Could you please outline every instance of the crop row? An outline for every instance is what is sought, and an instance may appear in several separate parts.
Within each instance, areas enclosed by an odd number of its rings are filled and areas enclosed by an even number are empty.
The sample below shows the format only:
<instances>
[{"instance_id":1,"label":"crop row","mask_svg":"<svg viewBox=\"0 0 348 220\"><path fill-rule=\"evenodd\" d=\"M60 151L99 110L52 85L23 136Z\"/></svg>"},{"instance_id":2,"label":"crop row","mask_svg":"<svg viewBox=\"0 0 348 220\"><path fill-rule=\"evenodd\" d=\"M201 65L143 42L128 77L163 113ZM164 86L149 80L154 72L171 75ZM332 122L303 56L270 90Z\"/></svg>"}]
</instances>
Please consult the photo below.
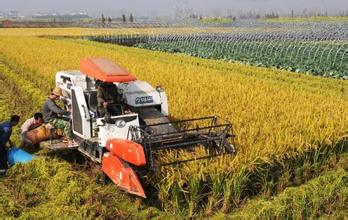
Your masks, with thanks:
<instances>
[{"instance_id":1,"label":"crop row","mask_svg":"<svg viewBox=\"0 0 348 220\"><path fill-rule=\"evenodd\" d=\"M183 53L192 56L215 59L240 61L260 66L275 67L297 72L308 72L315 75L320 75L329 77L344 78L348 78L348 46L344 40L347 36L339 33L331 35L325 32L301 33L292 32L286 33L270 32L262 32L258 33L244 33L240 34L232 33L220 33L181 35L130 35L90 36L88 39L100 42L134 46L147 49L176 53Z\"/></svg>"},{"instance_id":2,"label":"crop row","mask_svg":"<svg viewBox=\"0 0 348 220\"><path fill-rule=\"evenodd\" d=\"M187 42L165 42L145 43L137 45L139 47L154 50L176 53L184 53L193 56L205 58L209 58L227 60L235 60L259 66L274 67L296 72L308 72L314 75L319 75L327 77L344 78L348 78L348 47L344 45L331 45L328 43L303 42L299 43L270 41L266 42L233 42L228 43L212 41L199 42L195 41L189 41Z\"/></svg>"}]
</instances>

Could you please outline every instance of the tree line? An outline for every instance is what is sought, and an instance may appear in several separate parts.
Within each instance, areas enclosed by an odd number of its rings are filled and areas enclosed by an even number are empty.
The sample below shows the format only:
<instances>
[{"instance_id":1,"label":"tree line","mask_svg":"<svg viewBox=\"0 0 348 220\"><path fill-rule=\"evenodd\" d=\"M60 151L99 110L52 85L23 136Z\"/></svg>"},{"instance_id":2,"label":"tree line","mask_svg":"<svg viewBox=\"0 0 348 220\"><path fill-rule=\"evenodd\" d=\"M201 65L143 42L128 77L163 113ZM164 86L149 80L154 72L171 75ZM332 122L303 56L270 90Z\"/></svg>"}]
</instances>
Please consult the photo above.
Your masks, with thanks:
<instances>
[{"instance_id":1,"label":"tree line","mask_svg":"<svg viewBox=\"0 0 348 220\"><path fill-rule=\"evenodd\" d=\"M134 18L132 14L133 13L131 13L128 18L128 19L127 21L127 17L124 13L122 16L122 22L124 23L128 22L133 23L135 19ZM105 14L102 14L101 19L102 24L111 23L113 19L111 17L107 17L103 15Z\"/></svg>"}]
</instances>

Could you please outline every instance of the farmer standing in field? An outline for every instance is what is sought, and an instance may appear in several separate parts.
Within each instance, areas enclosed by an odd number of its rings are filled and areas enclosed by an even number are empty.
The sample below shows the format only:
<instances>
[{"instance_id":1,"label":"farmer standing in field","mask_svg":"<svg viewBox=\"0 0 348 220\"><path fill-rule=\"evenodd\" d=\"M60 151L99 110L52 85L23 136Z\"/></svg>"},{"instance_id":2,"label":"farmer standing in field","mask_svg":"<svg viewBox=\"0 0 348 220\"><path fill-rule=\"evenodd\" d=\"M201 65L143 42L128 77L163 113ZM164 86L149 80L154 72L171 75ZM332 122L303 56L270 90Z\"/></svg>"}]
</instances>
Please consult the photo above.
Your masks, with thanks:
<instances>
[{"instance_id":1,"label":"farmer standing in field","mask_svg":"<svg viewBox=\"0 0 348 220\"><path fill-rule=\"evenodd\" d=\"M70 112L63 109L58 106L55 102L57 100L62 96L62 92L60 88L56 87L57 88L53 89L50 95L44 104L42 112L43 114L43 118L45 123L48 123L57 129L63 129L64 134L65 136L68 140L68 147L74 147L78 145L73 139L73 133L71 127L71 123L67 120L62 117L57 116L59 115L64 116L70 116Z\"/></svg>"},{"instance_id":2,"label":"farmer standing in field","mask_svg":"<svg viewBox=\"0 0 348 220\"><path fill-rule=\"evenodd\" d=\"M9 121L4 122L0 124L0 173L5 173L8 167L7 160L7 148L6 144L9 143L10 146L13 146L13 144L11 140L10 139L12 132L12 127L17 125L19 123L20 117L17 115L12 115Z\"/></svg>"},{"instance_id":3,"label":"farmer standing in field","mask_svg":"<svg viewBox=\"0 0 348 220\"><path fill-rule=\"evenodd\" d=\"M27 132L38 127L42 125L43 123L44 122L42 113L38 112L33 115L35 116L31 118L26 120L21 127L21 147L27 146L31 146L32 144L31 139L30 141L27 137Z\"/></svg>"}]
</instances>

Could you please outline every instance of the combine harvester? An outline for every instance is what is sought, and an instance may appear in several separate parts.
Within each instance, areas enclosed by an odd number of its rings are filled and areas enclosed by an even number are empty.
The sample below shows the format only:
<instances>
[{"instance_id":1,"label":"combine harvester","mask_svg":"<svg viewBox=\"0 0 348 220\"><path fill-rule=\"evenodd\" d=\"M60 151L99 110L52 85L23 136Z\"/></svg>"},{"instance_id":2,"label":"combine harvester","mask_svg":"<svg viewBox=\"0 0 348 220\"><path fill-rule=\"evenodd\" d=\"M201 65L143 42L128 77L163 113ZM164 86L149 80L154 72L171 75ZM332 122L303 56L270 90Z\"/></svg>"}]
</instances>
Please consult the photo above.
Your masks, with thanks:
<instances>
[{"instance_id":1,"label":"combine harvester","mask_svg":"<svg viewBox=\"0 0 348 220\"><path fill-rule=\"evenodd\" d=\"M56 85L62 89L66 107L72 108L71 120L73 132L79 145L77 150L94 162L101 163L103 172L119 187L129 193L146 198L144 190L139 178L143 176L143 173L155 169L156 167L208 158L224 154L231 154L235 152L233 141L234 137L231 123L224 122L215 116L176 121L170 121L166 94L161 87L154 88L146 82L140 80L121 67L104 58L88 58L81 61L80 71L61 71L56 74ZM120 114L109 117L100 117L97 104L97 95L96 80L116 84L123 101L118 106ZM192 157L180 161L177 156L173 161L161 162L159 155L168 152L179 152L186 149L186 153L191 153ZM195 152L196 148L202 148L206 154L198 156Z\"/></svg>"}]
</instances>

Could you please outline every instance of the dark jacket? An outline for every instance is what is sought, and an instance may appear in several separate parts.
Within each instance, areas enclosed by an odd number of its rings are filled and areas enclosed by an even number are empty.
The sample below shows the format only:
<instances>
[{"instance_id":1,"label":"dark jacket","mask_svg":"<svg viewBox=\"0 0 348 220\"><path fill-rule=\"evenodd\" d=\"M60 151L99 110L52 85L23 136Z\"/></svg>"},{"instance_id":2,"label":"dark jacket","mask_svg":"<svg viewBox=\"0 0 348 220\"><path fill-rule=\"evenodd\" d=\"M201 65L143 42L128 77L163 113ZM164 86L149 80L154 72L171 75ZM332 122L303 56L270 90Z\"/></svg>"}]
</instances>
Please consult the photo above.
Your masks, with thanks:
<instances>
[{"instance_id":1,"label":"dark jacket","mask_svg":"<svg viewBox=\"0 0 348 220\"><path fill-rule=\"evenodd\" d=\"M117 86L115 84L111 83L104 83L100 84L97 91L97 95L98 107L103 107L102 103L105 102L107 102L111 104L116 103L120 103L121 98L120 97L117 90Z\"/></svg>"},{"instance_id":2,"label":"dark jacket","mask_svg":"<svg viewBox=\"0 0 348 220\"><path fill-rule=\"evenodd\" d=\"M12 132L12 126L10 122L11 121L7 121L0 124L0 148L6 144L9 140Z\"/></svg>"},{"instance_id":3,"label":"dark jacket","mask_svg":"<svg viewBox=\"0 0 348 220\"><path fill-rule=\"evenodd\" d=\"M58 118L58 114L61 115L70 115L70 112L66 111L67 110L62 109L57 105L56 104L53 100L49 99L47 99L46 102L45 102L42 110L44 122L47 123L51 120L57 118Z\"/></svg>"}]
</instances>

